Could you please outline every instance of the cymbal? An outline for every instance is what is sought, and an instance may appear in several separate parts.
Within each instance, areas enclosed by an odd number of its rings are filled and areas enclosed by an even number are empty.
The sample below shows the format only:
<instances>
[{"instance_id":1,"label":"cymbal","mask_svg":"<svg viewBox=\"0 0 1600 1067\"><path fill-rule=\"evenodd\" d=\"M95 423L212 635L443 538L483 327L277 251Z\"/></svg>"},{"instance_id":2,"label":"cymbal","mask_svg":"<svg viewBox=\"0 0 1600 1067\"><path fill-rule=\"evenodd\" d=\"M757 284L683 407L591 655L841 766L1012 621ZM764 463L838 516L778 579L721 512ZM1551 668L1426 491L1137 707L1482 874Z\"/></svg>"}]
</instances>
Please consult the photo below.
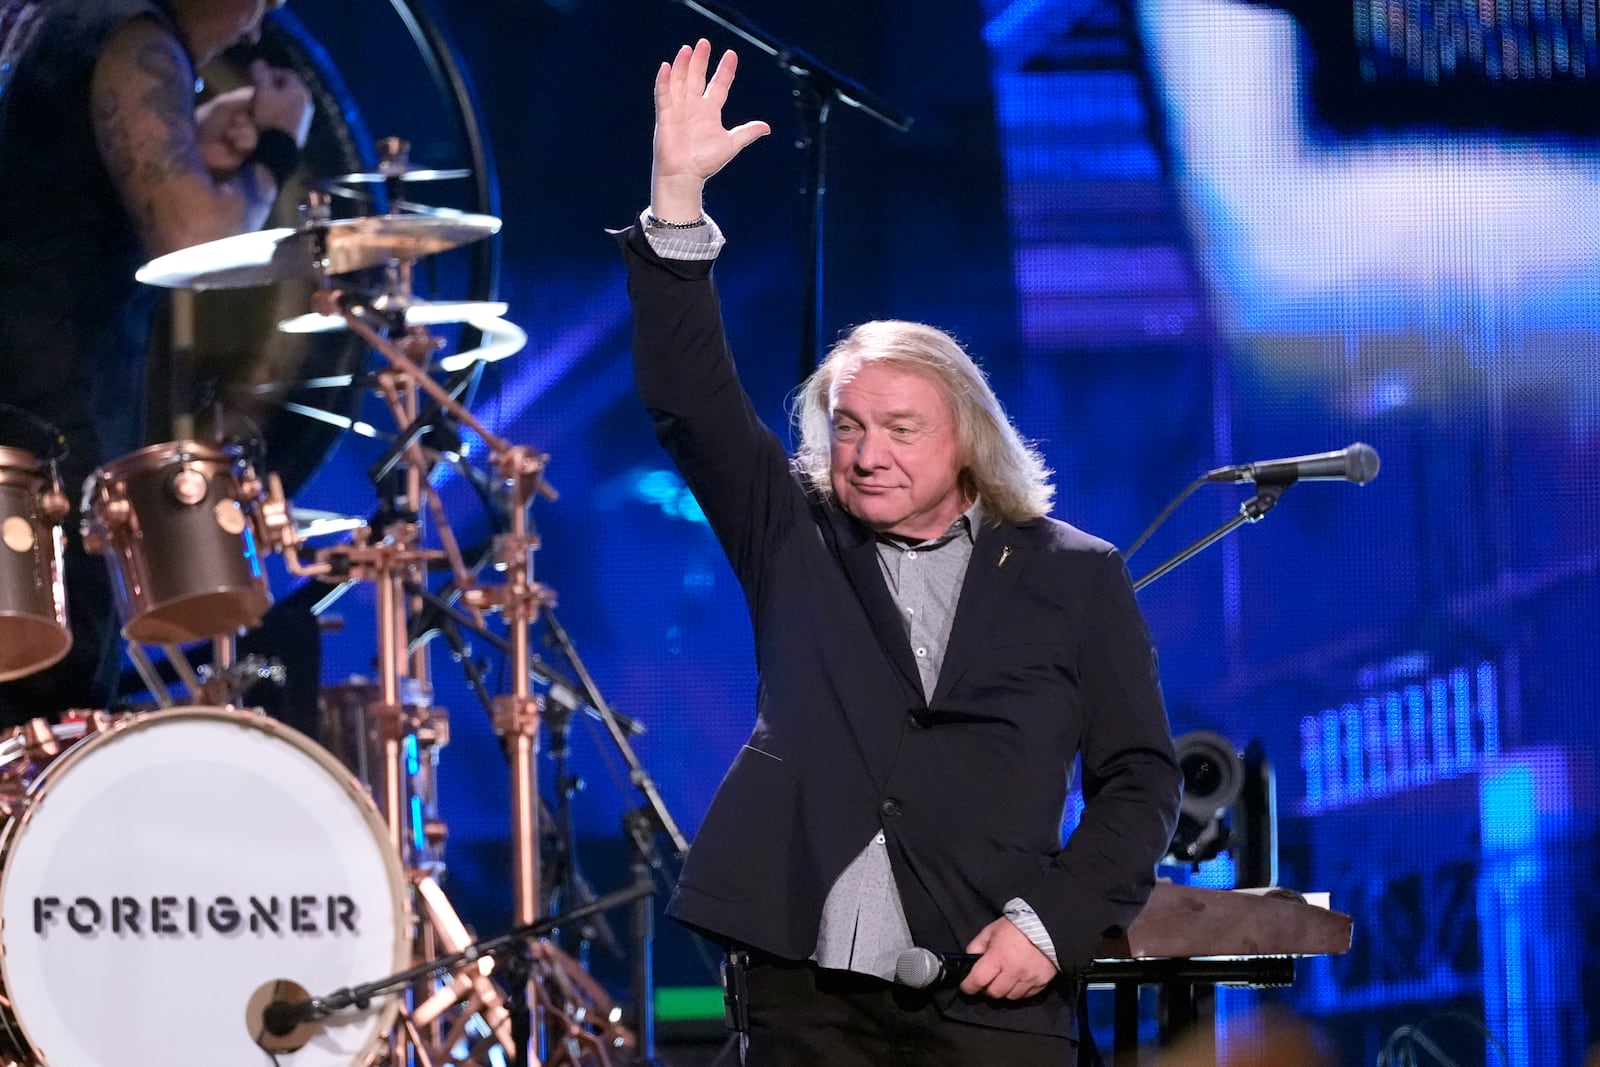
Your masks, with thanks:
<instances>
[{"instance_id":1,"label":"cymbal","mask_svg":"<svg viewBox=\"0 0 1600 1067\"><path fill-rule=\"evenodd\" d=\"M282 276L277 260L281 243L298 232L291 228L275 228L231 236L165 254L150 261L136 271L135 279L145 284L171 288L192 288L197 290L242 288L270 284Z\"/></svg>"},{"instance_id":2,"label":"cymbal","mask_svg":"<svg viewBox=\"0 0 1600 1067\"><path fill-rule=\"evenodd\" d=\"M327 252L322 271L328 274L343 274L381 265L391 260L416 260L480 240L498 232L502 221L492 216L462 213L449 215L376 215L337 220L318 225L325 230ZM302 236L308 241L315 230Z\"/></svg>"},{"instance_id":3,"label":"cymbal","mask_svg":"<svg viewBox=\"0 0 1600 1067\"><path fill-rule=\"evenodd\" d=\"M502 318L476 318L470 321L482 332L482 341L476 348L443 357L435 362L439 370L451 372L467 367L476 362L496 362L515 354L526 346L528 339L526 333L514 323Z\"/></svg>"},{"instance_id":4,"label":"cymbal","mask_svg":"<svg viewBox=\"0 0 1600 1067\"><path fill-rule=\"evenodd\" d=\"M302 539L328 535L356 529L366 524L365 518L335 512L295 507L291 510L296 532Z\"/></svg>"},{"instance_id":5,"label":"cymbal","mask_svg":"<svg viewBox=\"0 0 1600 1067\"><path fill-rule=\"evenodd\" d=\"M257 286L317 274L339 275L378 266L392 260L415 260L480 240L498 232L502 221L491 216L454 212L431 214L375 215L313 223L301 230L279 228L232 236L159 256L140 268L134 277L141 282L164 287L203 290ZM319 245L323 248L320 263L316 258Z\"/></svg>"},{"instance_id":6,"label":"cymbal","mask_svg":"<svg viewBox=\"0 0 1600 1067\"><path fill-rule=\"evenodd\" d=\"M497 362L521 351L528 342L527 333L505 318L476 316L467 321L482 332L479 346L435 359L426 369L431 373L435 371L449 373L463 369L477 362ZM335 389L366 383L370 375L340 374L288 381L262 382L251 387L250 392L258 396L282 396L298 390ZM282 401L284 408L315 419L369 436L376 434L370 427L353 419L289 401Z\"/></svg>"},{"instance_id":7,"label":"cymbal","mask_svg":"<svg viewBox=\"0 0 1600 1067\"><path fill-rule=\"evenodd\" d=\"M470 322L480 319L494 319L505 314L508 309L507 303L484 301L455 301L433 302L417 300L406 307L404 320L407 325L426 326ZM308 313L278 322L278 330L288 333L318 333L342 330L348 328L348 321L341 315L327 315Z\"/></svg>"},{"instance_id":8,"label":"cymbal","mask_svg":"<svg viewBox=\"0 0 1600 1067\"><path fill-rule=\"evenodd\" d=\"M440 169L414 168L394 172L376 171L347 173L330 177L322 180L336 184L377 184L396 178L406 182L450 180L466 178L471 176L470 169Z\"/></svg>"}]
</instances>

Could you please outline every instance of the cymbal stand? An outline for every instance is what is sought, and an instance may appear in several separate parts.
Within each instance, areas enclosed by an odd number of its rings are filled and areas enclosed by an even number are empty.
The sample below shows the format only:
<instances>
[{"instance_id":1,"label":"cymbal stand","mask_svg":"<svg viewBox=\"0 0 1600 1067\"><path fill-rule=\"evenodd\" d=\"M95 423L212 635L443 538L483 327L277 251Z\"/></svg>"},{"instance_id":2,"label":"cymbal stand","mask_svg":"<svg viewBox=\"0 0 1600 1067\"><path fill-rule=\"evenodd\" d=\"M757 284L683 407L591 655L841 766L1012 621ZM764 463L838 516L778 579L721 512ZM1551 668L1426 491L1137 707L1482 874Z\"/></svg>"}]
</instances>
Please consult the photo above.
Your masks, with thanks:
<instances>
[{"instance_id":1,"label":"cymbal stand","mask_svg":"<svg viewBox=\"0 0 1600 1067\"><path fill-rule=\"evenodd\" d=\"M515 920L520 926L535 922L538 913L537 782L534 758L539 718L538 701L531 689L529 670L531 655L528 631L544 600L544 591L533 581L531 557L539 542L529 527L527 510L536 494L552 499L555 493L542 479L547 457L497 436L416 365L413 359L339 304L337 291L324 290L315 298L324 314L342 314L353 331L383 356L413 384L429 394L450 415L477 433L489 450L508 505L511 530L496 537L496 558L506 577L497 590L476 586L466 589L466 605L481 610L499 608L512 637L512 693L497 700L497 728L512 753L512 839L514 855L513 890Z\"/></svg>"},{"instance_id":2,"label":"cymbal stand","mask_svg":"<svg viewBox=\"0 0 1600 1067\"><path fill-rule=\"evenodd\" d=\"M301 561L293 546L293 523L287 519L280 486L275 479L267 513L286 545L285 560L291 573L335 581L368 581L375 587L379 673L378 698L366 711L376 720L382 744L381 805L388 841L407 868L419 918L415 952L422 958L466 940L465 929L441 893L430 871L427 828L407 834L408 804L405 747L407 738L429 738L431 750L445 735L445 712L414 698L417 686L406 651L405 586L408 576L425 570L430 562L443 558L442 551L416 547L416 524L397 523L377 542L363 526L349 543L319 549L312 564ZM432 1032L444 1008L435 1009L423 1022L415 1022L416 1007L411 1008L414 1023L391 1034L388 1063L396 1067L407 1065L413 1030L422 1041L426 1036L416 1026ZM475 1008L493 1028L492 1011L500 1005L499 993L485 975L463 982L458 992L471 994ZM413 1005L430 1004L435 993L421 975L409 998ZM453 994L447 1007L460 999Z\"/></svg>"},{"instance_id":3,"label":"cymbal stand","mask_svg":"<svg viewBox=\"0 0 1600 1067\"><path fill-rule=\"evenodd\" d=\"M495 727L510 758L512 782L511 834L512 838L514 923L522 927L537 920L540 908L537 746L540 706L530 686L530 627L545 597L532 578L532 553L539 545L528 524L528 507L541 478L545 459L520 446L496 448L491 443L498 475L509 500L511 531L496 537L496 558L505 575L505 583L495 589L476 587L464 591L468 607L480 608L499 607L512 639L512 692L495 699ZM539 1003L530 1004L525 973L523 983L512 990L515 1034L544 1033ZM516 1067L528 1064L528 1046L518 1045Z\"/></svg>"},{"instance_id":4,"label":"cymbal stand","mask_svg":"<svg viewBox=\"0 0 1600 1067\"><path fill-rule=\"evenodd\" d=\"M479 610L499 609L511 635L513 692L495 700L495 726L510 757L512 781L511 823L514 923L525 927L537 921L540 904L537 765L535 760L540 708L530 683L530 627L544 601L544 591L533 581L532 554L539 544L528 523L528 509L535 495L555 496L542 477L547 458L523 446L514 446L491 431L417 365L426 330L408 332L409 352L382 337L348 307L341 306L337 290L323 290L314 297L318 312L343 315L351 330L388 361L409 385L427 393L451 416L477 433L490 451L510 517L510 532L496 537L496 558L506 578L498 588L466 587L467 607ZM384 666L384 705L395 704L404 627L400 619L403 580L398 565L384 569L379 581L380 659ZM385 790L387 799L398 802L397 790L391 786L394 770L386 769ZM421 493L421 471L414 462L408 476ZM526 990L516 991L512 1014L526 1005ZM390 833L400 848L395 817L390 815ZM386 734L386 756L398 763L398 751L391 752ZM466 582L465 568L457 577Z\"/></svg>"},{"instance_id":5,"label":"cymbal stand","mask_svg":"<svg viewBox=\"0 0 1600 1067\"><path fill-rule=\"evenodd\" d=\"M654 1063L652 970L651 963L654 917L652 896L663 861L654 841L658 833L665 833L677 857L685 855L689 846L667 809L648 772L630 746L628 735L643 731L639 725L607 704L579 655L575 645L557 617L552 604L547 602L542 617L580 680L574 683L543 667L532 672L550 686L552 694L565 690L563 698L547 700L547 720L552 729L552 748L562 743L556 735L557 722L581 709L603 722L630 769L629 778L645 799L645 804L624 814L624 828L634 848L633 881L643 894L634 900L631 935L633 946L632 994L638 1011L636 1022L640 1063ZM459 631L466 628L504 654L510 655L510 644L504 638L475 625L447 601L428 590L419 588L411 590L427 602L433 612L439 629L459 652L465 647ZM568 917L583 914L592 895L579 880L568 891L571 903L581 907L564 909ZM603 941L607 935L603 918L596 918L595 926Z\"/></svg>"}]
</instances>

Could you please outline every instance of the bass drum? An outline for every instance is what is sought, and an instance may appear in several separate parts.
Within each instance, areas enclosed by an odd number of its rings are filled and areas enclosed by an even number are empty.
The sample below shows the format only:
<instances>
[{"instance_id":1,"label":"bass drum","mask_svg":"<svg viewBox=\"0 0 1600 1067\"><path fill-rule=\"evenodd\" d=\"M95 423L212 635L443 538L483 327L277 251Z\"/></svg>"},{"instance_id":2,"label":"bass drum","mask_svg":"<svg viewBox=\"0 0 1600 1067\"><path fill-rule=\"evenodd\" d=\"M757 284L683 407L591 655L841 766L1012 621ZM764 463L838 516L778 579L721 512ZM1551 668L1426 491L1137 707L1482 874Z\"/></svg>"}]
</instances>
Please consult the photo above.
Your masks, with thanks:
<instances>
[{"instance_id":1,"label":"bass drum","mask_svg":"<svg viewBox=\"0 0 1600 1067\"><path fill-rule=\"evenodd\" d=\"M311 1027L310 1041L290 1050L263 1033L261 1014L267 999L296 1000L378 980L409 965L409 933L405 876L374 808L343 768L310 740L255 712L189 707L112 720L100 713L51 726L38 719L0 740L0 807L7 815L0 842L0 1062L49 1067L101 1067L125 1063L194 1067L268 1062L269 1046L279 1067L363 1067L377 1055L399 1012L394 997L375 998L365 1009L337 1013Z\"/></svg>"}]
</instances>

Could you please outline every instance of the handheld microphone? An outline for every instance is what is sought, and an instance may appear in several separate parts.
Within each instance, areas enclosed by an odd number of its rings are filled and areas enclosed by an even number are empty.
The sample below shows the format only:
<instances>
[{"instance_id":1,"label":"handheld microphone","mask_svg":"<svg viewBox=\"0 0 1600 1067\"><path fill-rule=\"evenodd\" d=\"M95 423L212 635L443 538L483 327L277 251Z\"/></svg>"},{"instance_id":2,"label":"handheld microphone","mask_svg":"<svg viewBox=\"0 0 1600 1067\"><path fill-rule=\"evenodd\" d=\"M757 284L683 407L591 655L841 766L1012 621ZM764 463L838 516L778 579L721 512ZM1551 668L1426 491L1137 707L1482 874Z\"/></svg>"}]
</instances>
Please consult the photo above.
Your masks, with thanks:
<instances>
[{"instance_id":1,"label":"handheld microphone","mask_svg":"<svg viewBox=\"0 0 1600 1067\"><path fill-rule=\"evenodd\" d=\"M982 955L965 953L937 953L925 948L916 947L902 951L897 958L894 982L915 989L958 984L970 971Z\"/></svg>"},{"instance_id":2,"label":"handheld microphone","mask_svg":"<svg viewBox=\"0 0 1600 1067\"><path fill-rule=\"evenodd\" d=\"M1380 465L1378 453L1368 444L1356 442L1343 449L1316 454L1218 468L1206 474L1204 480L1211 482L1252 482L1258 484L1286 485L1301 480L1346 480L1362 486L1377 476Z\"/></svg>"}]
</instances>

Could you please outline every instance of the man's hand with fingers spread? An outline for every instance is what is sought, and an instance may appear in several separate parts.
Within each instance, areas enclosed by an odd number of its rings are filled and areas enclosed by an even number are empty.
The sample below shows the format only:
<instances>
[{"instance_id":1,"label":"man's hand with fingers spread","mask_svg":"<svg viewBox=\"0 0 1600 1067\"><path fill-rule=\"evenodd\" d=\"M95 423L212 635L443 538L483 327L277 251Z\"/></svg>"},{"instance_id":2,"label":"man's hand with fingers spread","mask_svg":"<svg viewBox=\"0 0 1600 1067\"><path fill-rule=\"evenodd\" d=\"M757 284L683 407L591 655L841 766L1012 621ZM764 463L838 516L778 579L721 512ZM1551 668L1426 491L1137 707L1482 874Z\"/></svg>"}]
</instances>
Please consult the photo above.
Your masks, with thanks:
<instances>
[{"instance_id":1,"label":"man's hand with fingers spread","mask_svg":"<svg viewBox=\"0 0 1600 1067\"><path fill-rule=\"evenodd\" d=\"M747 146L772 131L766 121L754 120L726 130L721 114L737 69L737 55L732 50L725 52L708 82L707 74L712 46L703 38L692 47L684 45L670 63L661 63L655 82L656 119L650 211L661 220L691 222L702 214L701 195L705 182Z\"/></svg>"}]
</instances>

